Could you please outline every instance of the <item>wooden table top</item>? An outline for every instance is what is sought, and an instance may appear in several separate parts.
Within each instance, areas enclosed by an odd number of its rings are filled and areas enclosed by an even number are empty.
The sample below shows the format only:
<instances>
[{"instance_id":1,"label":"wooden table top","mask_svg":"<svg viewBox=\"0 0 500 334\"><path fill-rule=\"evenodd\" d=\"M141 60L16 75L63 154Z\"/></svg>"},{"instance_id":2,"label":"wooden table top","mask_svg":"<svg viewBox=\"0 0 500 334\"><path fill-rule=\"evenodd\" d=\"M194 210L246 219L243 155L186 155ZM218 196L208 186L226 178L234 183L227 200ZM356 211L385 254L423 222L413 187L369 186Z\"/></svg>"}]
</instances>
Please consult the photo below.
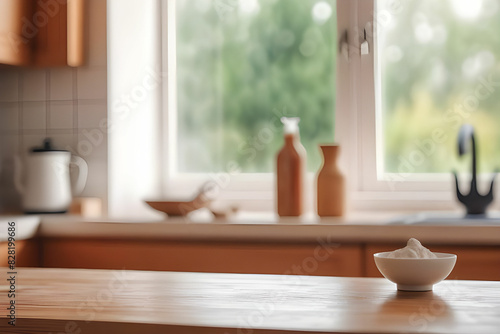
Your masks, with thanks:
<instances>
[{"instance_id":1,"label":"wooden table top","mask_svg":"<svg viewBox=\"0 0 500 334\"><path fill-rule=\"evenodd\" d=\"M500 333L500 282L470 281L445 281L435 286L432 292L397 292L395 285L384 279L298 276L223 274L92 270L55 269L19 269L16 278L16 327L8 326L6 317L7 293L9 289L4 278L0 282L1 308L0 333L131 333L152 334L156 333L229 334L318 333ZM8 268L0 268L6 274Z\"/></svg>"}]
</instances>

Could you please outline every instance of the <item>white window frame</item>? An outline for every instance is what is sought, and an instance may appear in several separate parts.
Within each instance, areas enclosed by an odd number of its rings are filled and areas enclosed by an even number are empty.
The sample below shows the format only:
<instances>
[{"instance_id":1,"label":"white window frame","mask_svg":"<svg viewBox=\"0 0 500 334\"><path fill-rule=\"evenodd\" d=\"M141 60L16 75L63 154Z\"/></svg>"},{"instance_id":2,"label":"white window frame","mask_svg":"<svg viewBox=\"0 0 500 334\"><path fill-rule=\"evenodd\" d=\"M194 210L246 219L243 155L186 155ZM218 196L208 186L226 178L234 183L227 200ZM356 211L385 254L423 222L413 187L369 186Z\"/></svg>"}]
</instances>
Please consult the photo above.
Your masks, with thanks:
<instances>
[{"instance_id":1,"label":"white window frame","mask_svg":"<svg viewBox=\"0 0 500 334\"><path fill-rule=\"evenodd\" d=\"M382 127L377 121L377 115L381 112L379 99L381 92L376 92L375 75L380 69L376 68L376 35L381 26L381 20L386 13L377 13L375 9L375 0L337 0L337 14L338 28L339 54L337 61L337 94L335 139L341 146L340 165L346 176L348 187L349 208L361 210L453 210L459 207L456 203L451 175L441 174L388 175L390 180L381 180L377 174L381 166L377 166L377 153L382 151L382 142L379 137ZM265 174L219 174L215 175L195 174L177 174L171 164L165 163L167 172L161 176L165 196L186 195L186 191L191 192L205 180L211 179L219 182L219 202L238 202L243 209L256 210L274 210L274 177L271 173ZM176 110L175 91L175 29L175 0L164 0L162 8L163 23L162 32L163 36L168 36L168 43L163 42L162 51L163 68L168 70L168 81L163 86L163 103L165 131L163 146L163 155L167 162L175 155L176 145L176 114L169 110ZM306 210L314 211L315 185L315 174L310 172L307 178ZM360 46L363 36L364 27L368 28L367 35L370 48L370 55L360 55ZM347 44L343 43L344 32L347 32L348 39ZM404 0L398 0L396 4L404 5ZM347 58L344 53L346 45L348 53Z\"/></svg>"},{"instance_id":2,"label":"white window frame","mask_svg":"<svg viewBox=\"0 0 500 334\"><path fill-rule=\"evenodd\" d=\"M381 93L380 89L381 85L381 70L378 66L377 53L377 32L384 27L386 20L397 14L400 7L395 7L393 11L385 10L379 12L376 8L376 0L357 0L349 3L357 6L358 18L358 24L350 29L358 32L359 39L353 41L357 51L361 41L363 28L368 29L367 38L371 47L370 55L360 55L359 51L354 54L353 64L358 67L349 74L358 78L355 88L359 93L354 96L357 102L354 106L359 116L359 135L361 139L358 146L360 167L359 169L360 191L393 192L420 191L436 193L441 196L449 192L449 185L444 173L413 174L393 173L387 173L383 176L381 172L383 168L379 155L383 154L382 127L379 116L382 112ZM404 1L398 0L393 2L397 6L404 6Z\"/></svg>"}]
</instances>

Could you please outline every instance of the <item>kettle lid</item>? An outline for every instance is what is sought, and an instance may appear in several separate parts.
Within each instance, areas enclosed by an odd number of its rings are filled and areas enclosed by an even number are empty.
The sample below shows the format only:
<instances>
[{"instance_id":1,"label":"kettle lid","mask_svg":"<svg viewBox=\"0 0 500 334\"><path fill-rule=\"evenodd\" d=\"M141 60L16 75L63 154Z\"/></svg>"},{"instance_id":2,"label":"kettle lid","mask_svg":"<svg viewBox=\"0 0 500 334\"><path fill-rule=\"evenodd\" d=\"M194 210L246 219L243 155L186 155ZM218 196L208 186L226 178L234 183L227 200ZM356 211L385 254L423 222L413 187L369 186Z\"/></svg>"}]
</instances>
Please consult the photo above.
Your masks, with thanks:
<instances>
[{"instance_id":1,"label":"kettle lid","mask_svg":"<svg viewBox=\"0 0 500 334\"><path fill-rule=\"evenodd\" d=\"M45 138L43 142L43 146L41 147L35 147L30 151L35 153L46 152L70 152L66 150L57 149L56 150L52 144L52 140L49 138Z\"/></svg>"}]
</instances>

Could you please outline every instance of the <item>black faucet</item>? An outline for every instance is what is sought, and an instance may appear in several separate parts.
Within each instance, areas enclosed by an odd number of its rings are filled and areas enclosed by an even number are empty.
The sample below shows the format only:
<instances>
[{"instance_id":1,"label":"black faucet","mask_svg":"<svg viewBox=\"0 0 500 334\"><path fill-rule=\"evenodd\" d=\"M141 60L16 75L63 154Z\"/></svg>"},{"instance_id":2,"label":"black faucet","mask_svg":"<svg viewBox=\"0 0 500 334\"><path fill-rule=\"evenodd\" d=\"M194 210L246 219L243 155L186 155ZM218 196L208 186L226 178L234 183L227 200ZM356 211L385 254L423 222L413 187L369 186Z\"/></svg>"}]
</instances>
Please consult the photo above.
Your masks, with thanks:
<instances>
[{"instance_id":1,"label":"black faucet","mask_svg":"<svg viewBox=\"0 0 500 334\"><path fill-rule=\"evenodd\" d=\"M467 153L469 148L468 141L470 138L470 146L472 150L472 177L469 194L465 195L460 192L458 181L457 172L453 172L455 179L458 200L467 208L467 215L484 215L488 206L490 205L493 200L493 192L495 176L493 177L488 194L484 195L479 194L477 187L477 158L475 137L474 132L474 128L469 124L465 124L460 129L458 139L458 149L459 157Z\"/></svg>"}]
</instances>

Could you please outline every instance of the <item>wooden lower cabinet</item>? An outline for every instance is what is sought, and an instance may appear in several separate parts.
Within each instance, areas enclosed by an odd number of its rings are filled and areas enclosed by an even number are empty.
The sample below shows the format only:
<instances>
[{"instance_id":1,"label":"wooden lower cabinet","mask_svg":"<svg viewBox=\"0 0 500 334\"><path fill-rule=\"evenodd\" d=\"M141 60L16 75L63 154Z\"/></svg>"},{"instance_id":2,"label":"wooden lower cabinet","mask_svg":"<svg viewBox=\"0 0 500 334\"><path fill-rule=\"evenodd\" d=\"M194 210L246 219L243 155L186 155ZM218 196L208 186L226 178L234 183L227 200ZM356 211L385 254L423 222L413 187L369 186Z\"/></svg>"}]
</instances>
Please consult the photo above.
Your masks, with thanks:
<instances>
[{"instance_id":1,"label":"wooden lower cabinet","mask_svg":"<svg viewBox=\"0 0 500 334\"><path fill-rule=\"evenodd\" d=\"M38 240L34 239L29 240L15 241L15 262L16 267L36 267L40 266L41 259L40 248L40 244ZM0 242L0 267L8 267L9 256L8 251L8 242Z\"/></svg>"},{"instance_id":2,"label":"wooden lower cabinet","mask_svg":"<svg viewBox=\"0 0 500 334\"><path fill-rule=\"evenodd\" d=\"M116 269L198 272L277 274L287 274L329 276L343 276L358 277L363 275L362 249L361 245L349 244L338 246L334 245L273 243L232 243L144 241L101 240L48 239L43 241L43 266L59 268Z\"/></svg>"},{"instance_id":3,"label":"wooden lower cabinet","mask_svg":"<svg viewBox=\"0 0 500 334\"><path fill-rule=\"evenodd\" d=\"M452 272L447 279L474 280L500 280L500 246L452 246L424 245L434 252L451 253L457 255L457 262ZM382 277L375 265L373 258L373 254L380 252L391 251L405 246L402 244L370 244L365 246L365 274L369 277Z\"/></svg>"},{"instance_id":4,"label":"wooden lower cabinet","mask_svg":"<svg viewBox=\"0 0 500 334\"><path fill-rule=\"evenodd\" d=\"M396 250L405 244L353 244L329 245L298 243L248 243L226 242L184 242L162 241L84 239L32 239L16 242L16 267L38 267L101 269L114 269L170 271L238 273L311 275L324 276L381 277L373 260L373 253ZM425 245L433 251L457 254L458 258L456 265L448 279L473 280L500 280L500 246L459 246ZM3 242L0 246L0 267L7 267L7 243Z\"/></svg>"}]
</instances>

